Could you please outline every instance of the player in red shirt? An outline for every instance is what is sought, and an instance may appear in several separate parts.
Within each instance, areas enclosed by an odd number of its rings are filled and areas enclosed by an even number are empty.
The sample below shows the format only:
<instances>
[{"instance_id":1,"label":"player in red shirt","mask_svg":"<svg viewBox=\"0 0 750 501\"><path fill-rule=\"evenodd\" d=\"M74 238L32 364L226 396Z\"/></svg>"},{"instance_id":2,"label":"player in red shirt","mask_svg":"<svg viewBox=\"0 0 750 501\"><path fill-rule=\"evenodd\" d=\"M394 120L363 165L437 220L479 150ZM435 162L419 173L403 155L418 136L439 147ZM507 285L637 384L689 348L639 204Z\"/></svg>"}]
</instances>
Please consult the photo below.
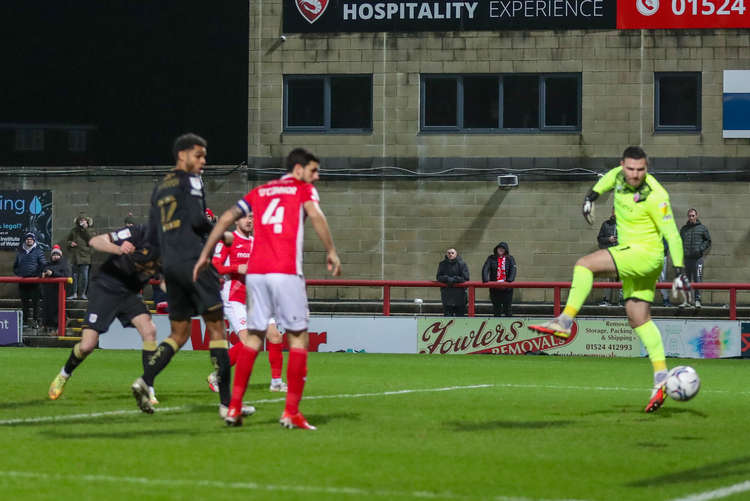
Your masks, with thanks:
<instances>
[{"instance_id":1,"label":"player in red shirt","mask_svg":"<svg viewBox=\"0 0 750 501\"><path fill-rule=\"evenodd\" d=\"M228 319L230 327L243 342L236 344L229 349L230 364L235 366L238 353L248 339L245 277L253 244L253 217L251 213L237 220L235 232L225 234L224 241L217 243L212 260L212 264L220 274L224 275L224 283L221 294L224 305L224 316ZM275 320L270 319L266 335L266 347L268 351L272 377L269 390L273 392L287 392L287 387L282 378L283 363L282 344L282 336L276 326ZM218 393L218 381L216 372L211 372L207 377L209 388Z\"/></svg>"},{"instance_id":2,"label":"player in red shirt","mask_svg":"<svg viewBox=\"0 0 750 501\"><path fill-rule=\"evenodd\" d=\"M233 207L224 212L209 236L194 268L195 278L209 265L214 246L233 222L252 211L256 214L255 227L255 240L246 278L249 308L248 317L249 337L238 356L229 411L225 419L226 424L238 426L242 423L241 404L255 359L262 345L268 321L273 315L285 328L289 345L287 376L288 389L285 408L279 421L283 427L314 430L299 410L307 372L308 324L309 315L302 266L304 219L308 216L327 253L326 260L328 269L335 277L341 273L341 265L325 215L320 209L318 193L313 185L319 178L319 160L312 153L297 147L286 158L287 175L252 190Z\"/></svg>"}]
</instances>

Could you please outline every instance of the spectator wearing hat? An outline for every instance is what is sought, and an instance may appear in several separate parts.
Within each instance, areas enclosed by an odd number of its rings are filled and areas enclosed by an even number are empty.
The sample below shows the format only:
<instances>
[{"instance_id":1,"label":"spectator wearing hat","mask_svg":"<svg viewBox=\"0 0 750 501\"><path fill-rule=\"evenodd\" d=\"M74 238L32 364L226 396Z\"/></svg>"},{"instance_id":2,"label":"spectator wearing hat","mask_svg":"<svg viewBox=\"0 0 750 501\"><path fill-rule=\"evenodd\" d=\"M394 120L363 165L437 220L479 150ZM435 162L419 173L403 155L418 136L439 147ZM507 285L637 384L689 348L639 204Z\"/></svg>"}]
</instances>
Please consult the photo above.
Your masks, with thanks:
<instances>
[{"instance_id":1,"label":"spectator wearing hat","mask_svg":"<svg viewBox=\"0 0 750 501\"><path fill-rule=\"evenodd\" d=\"M58 291L59 287L57 283L46 283L42 285L42 322L44 327L50 329L57 329L58 323ZM50 254L50 262L43 269L42 276L48 278L71 277L70 265L64 257L60 245L54 245Z\"/></svg>"},{"instance_id":2,"label":"spectator wearing hat","mask_svg":"<svg viewBox=\"0 0 750 501\"><path fill-rule=\"evenodd\" d=\"M132 213L130 211L124 219L124 222L125 226L130 227L134 226L136 223L135 224L135 219Z\"/></svg>"},{"instance_id":3,"label":"spectator wearing hat","mask_svg":"<svg viewBox=\"0 0 750 501\"><path fill-rule=\"evenodd\" d=\"M18 248L13 268L15 275L21 277L33 277L37 278L41 277L44 266L47 264L43 251L38 245L34 233L29 232L24 237L24 241ZM19 283L19 293L22 304L23 316L23 320L26 325L33 328L38 326L39 317L40 289L40 283Z\"/></svg>"},{"instance_id":4,"label":"spectator wearing hat","mask_svg":"<svg viewBox=\"0 0 750 501\"><path fill-rule=\"evenodd\" d=\"M72 295L67 299L87 299L87 294L89 278L89 272L91 264L92 252L89 242L94 235L91 229L93 225L93 220L89 217L81 214L74 219L74 225L69 234L66 240L66 244L69 249L70 261L72 265L73 288Z\"/></svg>"}]
</instances>

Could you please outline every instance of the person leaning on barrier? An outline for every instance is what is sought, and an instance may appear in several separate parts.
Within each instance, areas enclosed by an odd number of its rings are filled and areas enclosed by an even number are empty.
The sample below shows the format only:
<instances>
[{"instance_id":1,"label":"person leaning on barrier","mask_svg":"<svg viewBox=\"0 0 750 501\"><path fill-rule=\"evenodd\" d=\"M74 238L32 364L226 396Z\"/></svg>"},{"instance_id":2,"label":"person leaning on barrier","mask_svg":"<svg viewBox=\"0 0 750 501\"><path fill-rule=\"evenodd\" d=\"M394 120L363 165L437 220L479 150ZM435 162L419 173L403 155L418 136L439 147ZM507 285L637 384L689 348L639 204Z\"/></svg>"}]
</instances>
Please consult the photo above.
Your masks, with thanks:
<instances>
[{"instance_id":1,"label":"person leaning on barrier","mask_svg":"<svg viewBox=\"0 0 750 501\"><path fill-rule=\"evenodd\" d=\"M487 257L482 269L482 282L514 282L517 269L515 260L509 251L509 245L505 242L500 242L494 249L492 254ZM512 316L512 306L513 288L491 288L489 293L493 308L493 315L498 318L504 314L509 317Z\"/></svg>"},{"instance_id":2,"label":"person leaning on barrier","mask_svg":"<svg viewBox=\"0 0 750 501\"><path fill-rule=\"evenodd\" d=\"M42 321L45 328L52 329L57 329L58 325L58 300L59 288L58 283L46 283L42 285L42 295L43 299L42 308ZM64 257L60 245L54 245L50 254L50 262L43 268L42 278L52 278L71 277L70 265Z\"/></svg>"},{"instance_id":3,"label":"person leaning on barrier","mask_svg":"<svg viewBox=\"0 0 750 501\"><path fill-rule=\"evenodd\" d=\"M34 233L30 232L25 234L23 243L18 248L13 267L14 275L26 278L40 278L44 267L47 263L45 258L44 253L37 243ZM23 319L24 324L31 327L37 327L40 319L39 310L39 306L41 294L40 283L19 283L19 295L22 303Z\"/></svg>"},{"instance_id":4,"label":"person leaning on barrier","mask_svg":"<svg viewBox=\"0 0 750 501\"><path fill-rule=\"evenodd\" d=\"M441 299L443 306L444 316L449 317L461 317L466 315L467 309L467 292L465 287L452 287L452 284L462 283L470 280L470 276L468 266L458 254L456 248L449 248L446 252L445 257L438 265L436 280L440 282L448 285L448 287L441 288Z\"/></svg>"}]
</instances>

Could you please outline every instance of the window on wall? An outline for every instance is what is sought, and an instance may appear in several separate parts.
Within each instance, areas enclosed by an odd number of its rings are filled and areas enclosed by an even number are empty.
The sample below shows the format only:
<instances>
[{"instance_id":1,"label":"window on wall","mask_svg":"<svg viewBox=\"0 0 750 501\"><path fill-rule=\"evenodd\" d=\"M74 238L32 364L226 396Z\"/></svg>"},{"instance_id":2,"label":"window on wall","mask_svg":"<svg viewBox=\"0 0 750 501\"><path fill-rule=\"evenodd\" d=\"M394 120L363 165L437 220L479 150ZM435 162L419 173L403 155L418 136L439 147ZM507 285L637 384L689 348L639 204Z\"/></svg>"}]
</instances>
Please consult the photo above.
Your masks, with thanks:
<instances>
[{"instance_id":1,"label":"window on wall","mask_svg":"<svg viewBox=\"0 0 750 501\"><path fill-rule=\"evenodd\" d=\"M654 78L655 86L655 132L701 131L701 74L697 72L666 72L664 73L656 73Z\"/></svg>"},{"instance_id":2,"label":"window on wall","mask_svg":"<svg viewBox=\"0 0 750 501\"><path fill-rule=\"evenodd\" d=\"M360 132L372 130L372 75L286 75L284 79L284 130L304 132Z\"/></svg>"},{"instance_id":3,"label":"window on wall","mask_svg":"<svg viewBox=\"0 0 750 501\"><path fill-rule=\"evenodd\" d=\"M40 129L20 128L15 130L15 142L14 147L15 151L25 151L29 152L32 151L36 152L43 151L45 147L44 129Z\"/></svg>"},{"instance_id":4,"label":"window on wall","mask_svg":"<svg viewBox=\"0 0 750 501\"><path fill-rule=\"evenodd\" d=\"M559 74L454 75L422 75L421 98L421 131L426 132L526 132L579 131L581 122L581 74Z\"/></svg>"}]
</instances>

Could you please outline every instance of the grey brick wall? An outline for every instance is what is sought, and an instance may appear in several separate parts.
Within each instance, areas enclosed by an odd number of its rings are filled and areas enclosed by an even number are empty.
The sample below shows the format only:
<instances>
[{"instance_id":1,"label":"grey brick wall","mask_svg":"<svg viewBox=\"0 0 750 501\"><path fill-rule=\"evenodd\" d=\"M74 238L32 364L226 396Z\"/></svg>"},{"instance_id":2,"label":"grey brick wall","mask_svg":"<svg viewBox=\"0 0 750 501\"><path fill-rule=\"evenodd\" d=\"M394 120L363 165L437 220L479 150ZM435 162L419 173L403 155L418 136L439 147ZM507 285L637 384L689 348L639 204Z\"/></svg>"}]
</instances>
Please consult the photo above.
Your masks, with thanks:
<instances>
[{"instance_id":1,"label":"grey brick wall","mask_svg":"<svg viewBox=\"0 0 750 501\"><path fill-rule=\"evenodd\" d=\"M249 157L279 159L296 145L305 145L324 157L437 158L448 157L605 158L616 157L627 144L642 144L652 157L750 157L750 140L721 138L722 70L750 68L750 36L746 30L499 31L489 32L318 34L312 35L288 34L285 43L278 43L281 32L281 0L263 1L263 13L256 3L250 6ZM583 83L583 113L582 132L570 134L419 135L419 73L485 73L492 72L581 72ZM282 75L313 73L364 73L374 75L373 133L358 135L283 134L282 127ZM663 71L701 71L703 84L702 131L696 134L653 134L653 73Z\"/></svg>"},{"instance_id":2,"label":"grey brick wall","mask_svg":"<svg viewBox=\"0 0 750 501\"><path fill-rule=\"evenodd\" d=\"M317 187L344 267L344 279L433 280L445 248L456 247L469 266L472 279L481 281L481 266L498 241L507 241L519 267L518 280L570 280L572 267L578 257L597 248L596 239L600 224L611 213L611 197L605 195L597 203L597 222L592 226L586 225L580 213L580 200L594 182L528 182L523 179L517 188L499 190L494 182L435 180L325 180L325 171ZM696 207L713 238L713 247L706 261L706 281L750 282L750 222L743 210L750 191L749 183L666 182L679 226L685 223L687 208ZM54 204L54 235L56 240L64 240L76 214L82 210L94 218L96 232L102 232L120 226L128 211L132 211L138 221L146 221L151 190L156 178L148 177L86 179L42 177L4 182L9 188L52 189ZM208 203L218 215L258 182L248 183L242 172L225 177L206 177ZM305 244L305 273L308 278L326 278L325 253L313 229L307 224ZM335 288L312 288L309 295L314 298L337 297L371 299L380 297L381 289ZM419 297L438 300L436 289L396 289L391 292L394 299ZM525 290L515 292L518 301L552 301L551 291ZM4 252L0 259L0 275L12 275L13 252ZM705 302L727 302L727 293L704 294ZM8 285L0 291L5 296L14 297L17 289ZM740 293L742 303L750 303L750 297ZM479 299L486 299L486 292L480 290Z\"/></svg>"}]
</instances>

